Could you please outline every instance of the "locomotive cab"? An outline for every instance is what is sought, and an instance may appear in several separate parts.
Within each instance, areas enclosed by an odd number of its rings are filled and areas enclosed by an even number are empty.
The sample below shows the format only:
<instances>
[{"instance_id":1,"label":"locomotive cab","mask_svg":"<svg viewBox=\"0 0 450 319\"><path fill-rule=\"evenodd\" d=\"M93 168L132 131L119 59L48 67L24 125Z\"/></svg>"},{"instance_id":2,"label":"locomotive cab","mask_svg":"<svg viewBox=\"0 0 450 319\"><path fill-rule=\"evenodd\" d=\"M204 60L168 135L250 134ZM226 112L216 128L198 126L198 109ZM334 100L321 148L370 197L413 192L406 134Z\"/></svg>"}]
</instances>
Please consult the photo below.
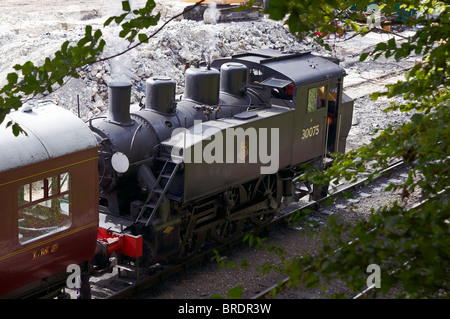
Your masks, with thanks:
<instances>
[{"instance_id":1,"label":"locomotive cab","mask_svg":"<svg viewBox=\"0 0 450 319\"><path fill-rule=\"evenodd\" d=\"M309 52L282 52L270 49L262 49L214 61L212 65L218 68L224 63L234 62L246 65L249 71L249 80L246 89L251 98L254 108L276 106L295 110L293 132L291 165L302 163L317 157L325 157L335 152L344 152L346 139L350 129L353 110L353 100L342 92L345 73L344 69L338 65L337 61L313 55Z\"/></svg>"}]
</instances>

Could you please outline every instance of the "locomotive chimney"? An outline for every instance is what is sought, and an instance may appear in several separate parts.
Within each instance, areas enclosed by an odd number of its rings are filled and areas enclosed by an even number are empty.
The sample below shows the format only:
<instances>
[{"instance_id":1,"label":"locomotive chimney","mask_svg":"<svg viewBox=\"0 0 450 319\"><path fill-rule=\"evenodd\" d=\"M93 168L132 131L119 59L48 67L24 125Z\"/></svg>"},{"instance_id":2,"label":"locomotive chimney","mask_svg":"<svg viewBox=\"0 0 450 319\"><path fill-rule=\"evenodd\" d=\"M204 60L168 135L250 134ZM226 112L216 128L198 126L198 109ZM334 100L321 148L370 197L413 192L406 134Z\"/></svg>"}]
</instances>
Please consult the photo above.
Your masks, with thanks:
<instances>
[{"instance_id":1,"label":"locomotive chimney","mask_svg":"<svg viewBox=\"0 0 450 319\"><path fill-rule=\"evenodd\" d=\"M108 90L109 101L108 120L124 125L130 124L132 121L130 117L130 108L131 88L131 84L127 82L110 82Z\"/></svg>"}]
</instances>

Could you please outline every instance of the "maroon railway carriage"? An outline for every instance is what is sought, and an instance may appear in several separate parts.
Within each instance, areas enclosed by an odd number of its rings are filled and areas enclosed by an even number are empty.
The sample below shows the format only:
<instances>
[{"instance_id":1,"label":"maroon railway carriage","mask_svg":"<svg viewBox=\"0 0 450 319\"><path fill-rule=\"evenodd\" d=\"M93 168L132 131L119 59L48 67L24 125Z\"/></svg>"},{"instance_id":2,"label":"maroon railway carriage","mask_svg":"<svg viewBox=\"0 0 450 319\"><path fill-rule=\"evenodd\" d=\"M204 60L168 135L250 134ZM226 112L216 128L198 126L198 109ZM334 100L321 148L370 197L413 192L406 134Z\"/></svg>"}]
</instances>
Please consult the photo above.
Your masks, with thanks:
<instances>
[{"instance_id":1,"label":"maroon railway carriage","mask_svg":"<svg viewBox=\"0 0 450 319\"><path fill-rule=\"evenodd\" d=\"M49 297L57 295L72 272L67 270L69 265L79 265L82 272L87 271L88 261L93 258L96 246L98 227L98 181L97 158L98 145L95 138L84 122L70 112L50 102L45 102L36 107L10 113L0 127L0 298ZM11 120L19 124L26 133L15 137L7 124Z\"/></svg>"}]
</instances>

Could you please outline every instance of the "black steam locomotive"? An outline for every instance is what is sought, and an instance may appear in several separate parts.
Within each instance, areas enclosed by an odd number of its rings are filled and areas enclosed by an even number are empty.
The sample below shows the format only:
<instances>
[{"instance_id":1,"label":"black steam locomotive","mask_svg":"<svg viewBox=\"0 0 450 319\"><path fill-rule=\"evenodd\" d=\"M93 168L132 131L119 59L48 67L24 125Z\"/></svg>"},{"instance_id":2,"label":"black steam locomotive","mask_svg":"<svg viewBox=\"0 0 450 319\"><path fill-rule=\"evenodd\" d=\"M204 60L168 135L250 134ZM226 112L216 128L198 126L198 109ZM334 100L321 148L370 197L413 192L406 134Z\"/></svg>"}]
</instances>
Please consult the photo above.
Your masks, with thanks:
<instances>
[{"instance_id":1,"label":"black steam locomotive","mask_svg":"<svg viewBox=\"0 0 450 319\"><path fill-rule=\"evenodd\" d=\"M154 77L147 80L145 103L130 106L131 84L117 82L109 84L109 108L107 116L91 119L89 126L102 147L99 151L100 218L99 227L104 230L99 241L94 262L97 268L103 267L114 250L130 251L130 247L114 249L106 237L123 236L135 239L129 257L139 257L140 263L148 265L170 258L181 260L188 258L198 250L206 239L224 243L240 233L246 223L261 225L271 220L280 206L282 199L309 195L317 198L324 195L325 190L298 179L302 174L299 164L309 164L322 169L329 154L344 151L352 120L353 100L343 93L343 79L346 72L335 61L306 52L290 53L268 49L251 52L213 61L210 65L192 67L186 70L184 97L176 99L176 83L168 77Z\"/></svg>"},{"instance_id":2,"label":"black steam locomotive","mask_svg":"<svg viewBox=\"0 0 450 319\"><path fill-rule=\"evenodd\" d=\"M211 65L192 67L186 71L184 97L176 99L176 83L167 77L152 77L146 83L146 101L137 105L130 105L131 85L127 83L109 83L109 108L107 116L93 119L86 124L70 112L48 101L42 101L38 107L29 106L8 115L8 119L20 124L27 133L15 137L5 121L0 124L0 199L2 203L0 210L0 297L55 297L72 277L66 269L73 269L82 277L81 294L89 296L87 275L103 273L113 266L115 257L128 268L145 266L169 259L180 261L191 257L207 241L225 243L239 235L245 227L264 224L274 218L283 200L295 200L302 196L322 197L327 187L317 187L302 179L302 167L310 165L320 169L327 165L330 153L343 153L352 120L353 100L343 93L344 70L334 61L305 52L289 53L272 50L261 50L214 61Z\"/></svg>"}]
</instances>

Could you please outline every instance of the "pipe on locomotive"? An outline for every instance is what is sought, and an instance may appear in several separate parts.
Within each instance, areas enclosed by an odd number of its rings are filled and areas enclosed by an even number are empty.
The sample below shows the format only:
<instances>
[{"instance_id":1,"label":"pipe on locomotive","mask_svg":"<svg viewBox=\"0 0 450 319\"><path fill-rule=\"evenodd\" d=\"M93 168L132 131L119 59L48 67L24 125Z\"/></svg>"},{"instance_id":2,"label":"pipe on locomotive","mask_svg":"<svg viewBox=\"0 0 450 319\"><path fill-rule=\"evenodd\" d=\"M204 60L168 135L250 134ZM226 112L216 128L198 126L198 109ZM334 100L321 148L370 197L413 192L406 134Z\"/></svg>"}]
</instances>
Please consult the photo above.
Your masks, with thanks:
<instances>
[{"instance_id":1,"label":"pipe on locomotive","mask_svg":"<svg viewBox=\"0 0 450 319\"><path fill-rule=\"evenodd\" d=\"M238 63L227 63L222 65L220 71L209 68L204 68L192 67L186 70L185 79L185 91L183 99L192 101L200 105L205 105L216 106L222 104L241 106L250 103L245 101L240 100L246 96L245 89L247 83L248 71L246 66ZM169 77L163 76L155 76L146 80L146 93L145 108L148 110L153 110L159 113L168 114L172 114L176 111L177 104L175 100L176 82ZM112 122L122 125L131 125L132 121L130 113L131 84L127 82L110 82L108 86L109 104L107 119ZM224 114L220 117L230 116L230 114ZM191 112L192 104L187 107ZM234 115L240 111L234 110Z\"/></svg>"}]
</instances>

